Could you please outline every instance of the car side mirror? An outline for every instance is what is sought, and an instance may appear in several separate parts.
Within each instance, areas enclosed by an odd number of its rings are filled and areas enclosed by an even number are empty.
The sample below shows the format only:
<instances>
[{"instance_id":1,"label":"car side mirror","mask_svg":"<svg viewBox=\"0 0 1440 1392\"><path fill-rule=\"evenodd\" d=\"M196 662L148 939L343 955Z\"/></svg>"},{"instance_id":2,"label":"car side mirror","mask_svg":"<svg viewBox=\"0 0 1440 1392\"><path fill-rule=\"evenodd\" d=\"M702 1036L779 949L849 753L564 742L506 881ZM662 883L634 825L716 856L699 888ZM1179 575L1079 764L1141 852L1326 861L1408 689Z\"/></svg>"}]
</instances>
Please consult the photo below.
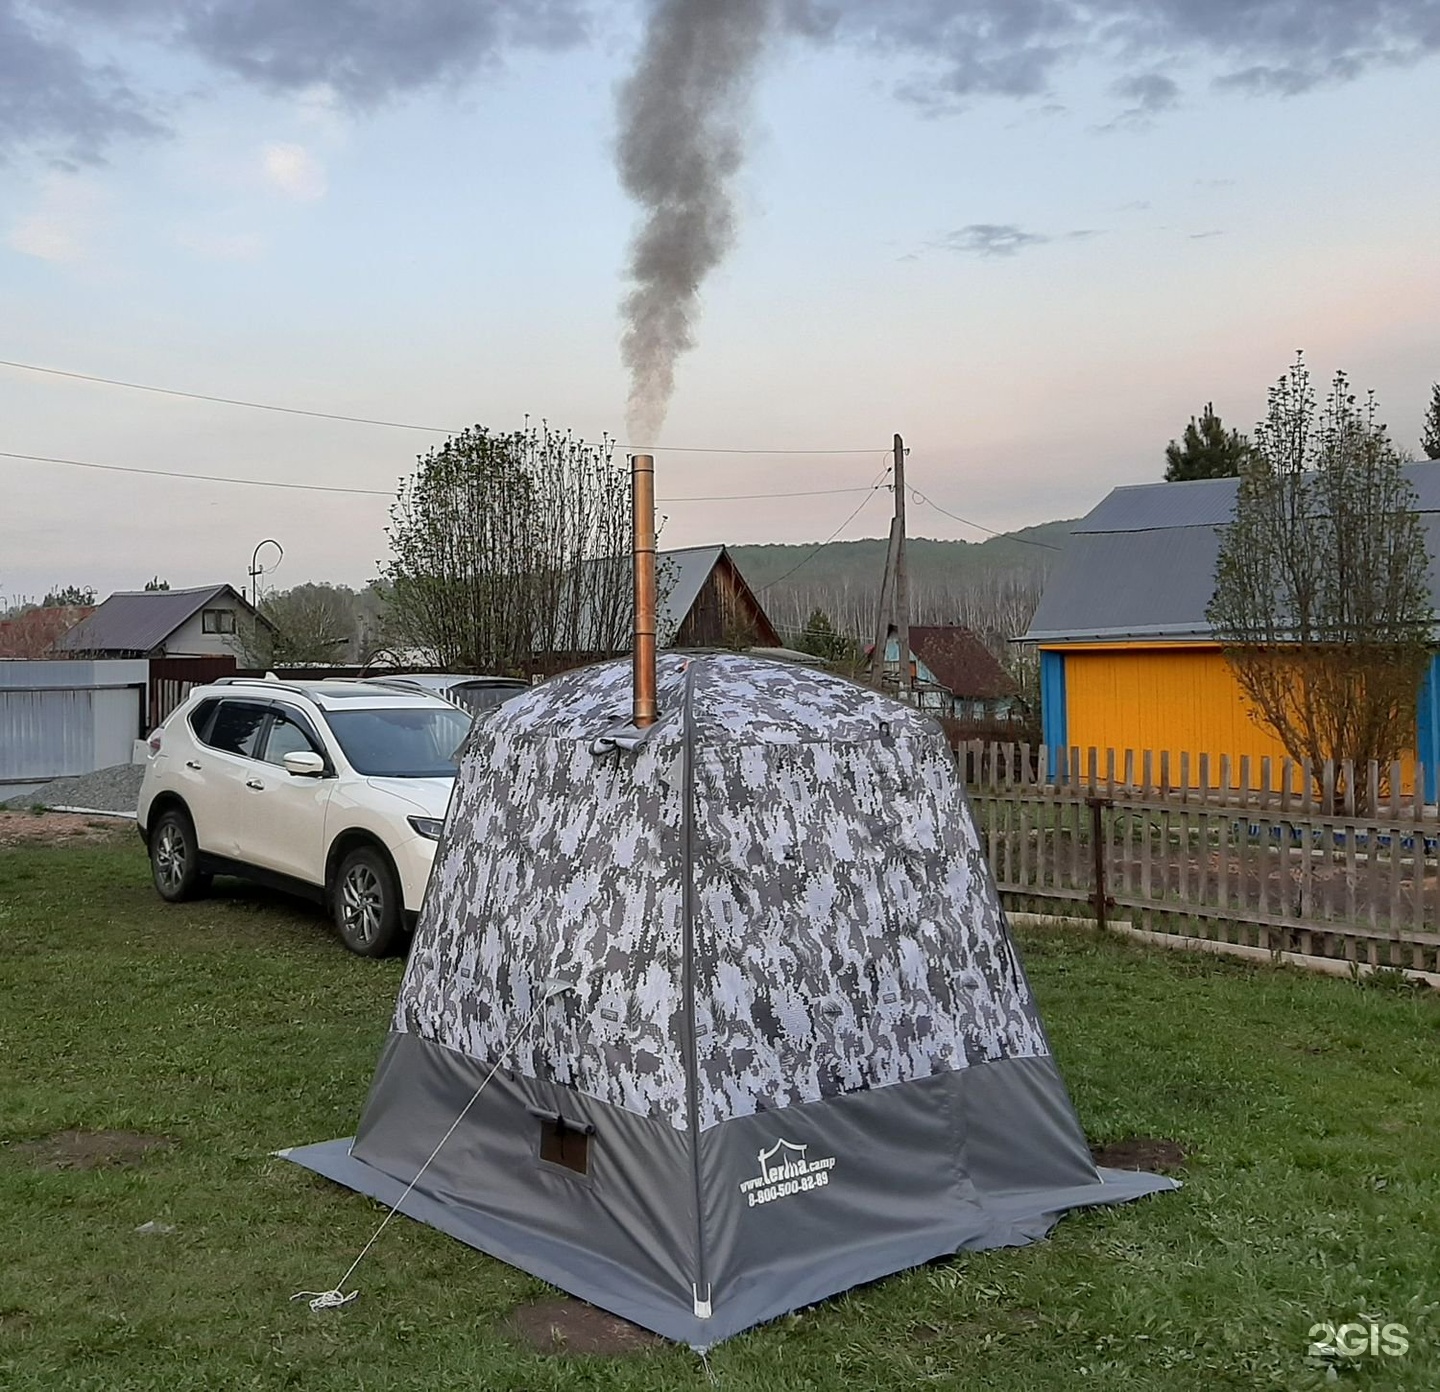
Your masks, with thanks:
<instances>
[{"instance_id":1,"label":"car side mirror","mask_svg":"<svg viewBox=\"0 0 1440 1392\"><path fill-rule=\"evenodd\" d=\"M326 769L325 760L318 754L312 751L295 751L287 753L283 756L283 766L287 772L295 776L306 777L322 777Z\"/></svg>"}]
</instances>

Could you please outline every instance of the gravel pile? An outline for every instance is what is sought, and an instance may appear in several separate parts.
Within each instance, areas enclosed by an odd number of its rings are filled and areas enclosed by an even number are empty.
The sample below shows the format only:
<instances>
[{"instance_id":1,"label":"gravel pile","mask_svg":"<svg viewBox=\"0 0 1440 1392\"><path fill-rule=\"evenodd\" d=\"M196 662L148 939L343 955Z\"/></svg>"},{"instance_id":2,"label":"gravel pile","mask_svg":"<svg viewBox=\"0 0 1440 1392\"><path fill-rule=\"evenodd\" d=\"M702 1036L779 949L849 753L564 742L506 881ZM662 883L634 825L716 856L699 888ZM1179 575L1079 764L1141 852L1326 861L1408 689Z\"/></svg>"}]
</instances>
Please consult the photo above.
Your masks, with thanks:
<instances>
[{"instance_id":1,"label":"gravel pile","mask_svg":"<svg viewBox=\"0 0 1440 1392\"><path fill-rule=\"evenodd\" d=\"M144 772L144 765L122 764L81 775L57 779L32 792L22 795L3 804L6 808L51 807L78 807L90 810L129 813L135 813Z\"/></svg>"}]
</instances>

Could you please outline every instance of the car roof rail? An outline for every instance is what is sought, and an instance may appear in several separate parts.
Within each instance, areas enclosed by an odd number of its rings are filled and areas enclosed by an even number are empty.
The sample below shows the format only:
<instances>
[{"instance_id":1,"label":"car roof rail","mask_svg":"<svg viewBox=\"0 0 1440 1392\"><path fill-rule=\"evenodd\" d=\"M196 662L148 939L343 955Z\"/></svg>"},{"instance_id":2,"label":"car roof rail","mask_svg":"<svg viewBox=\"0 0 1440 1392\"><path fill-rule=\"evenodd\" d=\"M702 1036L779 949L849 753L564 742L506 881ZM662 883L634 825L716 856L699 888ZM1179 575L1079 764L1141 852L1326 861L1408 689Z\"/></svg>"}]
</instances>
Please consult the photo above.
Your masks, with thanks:
<instances>
[{"instance_id":1,"label":"car roof rail","mask_svg":"<svg viewBox=\"0 0 1440 1392\"><path fill-rule=\"evenodd\" d=\"M215 679L205 685L218 686L236 686L259 687L268 691L305 695L309 694L302 685L272 678L240 676L228 676Z\"/></svg>"}]
</instances>

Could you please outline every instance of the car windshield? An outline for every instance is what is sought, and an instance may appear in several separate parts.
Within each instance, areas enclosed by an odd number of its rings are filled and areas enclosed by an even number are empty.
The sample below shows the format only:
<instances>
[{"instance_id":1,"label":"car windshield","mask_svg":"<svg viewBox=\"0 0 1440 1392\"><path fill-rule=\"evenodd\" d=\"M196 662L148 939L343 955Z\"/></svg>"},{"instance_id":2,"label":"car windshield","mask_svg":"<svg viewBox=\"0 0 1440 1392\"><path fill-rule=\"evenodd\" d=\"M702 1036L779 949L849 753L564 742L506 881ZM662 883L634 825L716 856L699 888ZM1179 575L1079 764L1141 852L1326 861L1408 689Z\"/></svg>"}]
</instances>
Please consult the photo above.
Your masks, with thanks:
<instances>
[{"instance_id":1,"label":"car windshield","mask_svg":"<svg viewBox=\"0 0 1440 1392\"><path fill-rule=\"evenodd\" d=\"M440 706L420 708L387 708L328 711L326 717L349 763L358 773L369 776L410 777L448 777L456 774L458 749L470 729L470 717L463 711Z\"/></svg>"}]
</instances>

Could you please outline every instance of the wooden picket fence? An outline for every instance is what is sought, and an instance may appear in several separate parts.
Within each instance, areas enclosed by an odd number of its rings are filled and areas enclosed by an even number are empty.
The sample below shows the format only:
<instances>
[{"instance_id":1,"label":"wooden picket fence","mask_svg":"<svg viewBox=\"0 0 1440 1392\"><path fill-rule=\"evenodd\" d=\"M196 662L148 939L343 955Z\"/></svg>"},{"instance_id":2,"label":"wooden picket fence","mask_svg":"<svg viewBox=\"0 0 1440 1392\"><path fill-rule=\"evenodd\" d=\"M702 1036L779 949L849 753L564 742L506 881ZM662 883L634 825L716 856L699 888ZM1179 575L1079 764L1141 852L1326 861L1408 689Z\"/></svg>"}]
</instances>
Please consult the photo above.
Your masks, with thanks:
<instances>
[{"instance_id":1,"label":"wooden picket fence","mask_svg":"<svg viewBox=\"0 0 1440 1392\"><path fill-rule=\"evenodd\" d=\"M1170 758L1137 751L1057 750L1016 744L970 743L958 750L998 887L1012 909L1083 903L1102 926L1125 919L1127 930L1146 937L1253 957L1283 958L1325 970L1397 969L1440 985L1440 818L1423 800L1424 768L1301 765L1249 759Z\"/></svg>"}]
</instances>

